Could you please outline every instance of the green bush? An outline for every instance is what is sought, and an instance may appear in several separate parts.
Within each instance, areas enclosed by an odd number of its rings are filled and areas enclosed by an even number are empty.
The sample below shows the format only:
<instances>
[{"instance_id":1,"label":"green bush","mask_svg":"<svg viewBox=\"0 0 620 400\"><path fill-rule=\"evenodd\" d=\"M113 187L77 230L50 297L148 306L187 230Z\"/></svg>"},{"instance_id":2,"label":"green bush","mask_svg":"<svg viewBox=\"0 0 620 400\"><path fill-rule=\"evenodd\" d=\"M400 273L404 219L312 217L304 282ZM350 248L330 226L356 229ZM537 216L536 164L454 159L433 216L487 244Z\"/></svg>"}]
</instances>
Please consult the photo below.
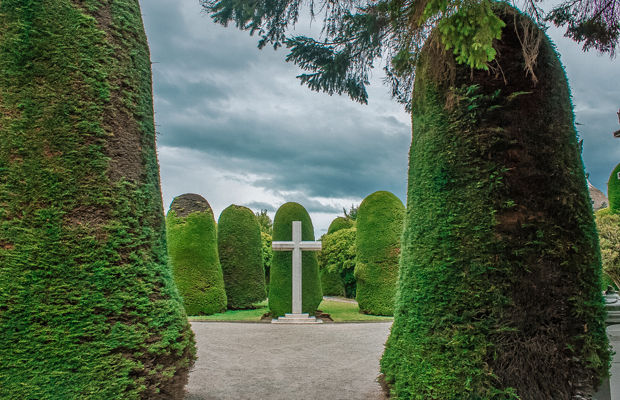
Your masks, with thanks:
<instances>
[{"instance_id":1,"label":"green bush","mask_svg":"<svg viewBox=\"0 0 620 400\"><path fill-rule=\"evenodd\" d=\"M265 276L263 262L261 231L258 220L251 210L242 206L231 205L222 212L218 221L218 252L223 274L229 309L243 309L252 308L253 304L266 299Z\"/></svg>"},{"instance_id":2,"label":"green bush","mask_svg":"<svg viewBox=\"0 0 620 400\"><path fill-rule=\"evenodd\" d=\"M328 230L327 234L331 234L336 232L342 229L347 229L351 228L355 225L354 221L348 218L342 217L337 217L337 218L333 220L328 229Z\"/></svg>"},{"instance_id":3,"label":"green bush","mask_svg":"<svg viewBox=\"0 0 620 400\"><path fill-rule=\"evenodd\" d=\"M268 287L270 280L270 272L273 254L272 251L272 236L269 234L261 231L262 253L262 257L265 274L265 281L268 289Z\"/></svg>"},{"instance_id":4,"label":"green bush","mask_svg":"<svg viewBox=\"0 0 620 400\"><path fill-rule=\"evenodd\" d=\"M398 274L400 250L400 238L402 233L405 208L400 200L390 192L378 191L366 197L359 207L356 223L357 228L356 241L356 254L355 277L357 281L356 292L356 299L362 313L391 316L394 310L394 299Z\"/></svg>"},{"instance_id":5,"label":"green bush","mask_svg":"<svg viewBox=\"0 0 620 400\"><path fill-rule=\"evenodd\" d=\"M165 225L156 154L149 51L137 0L37 0L2 0L0 7L0 260L0 399L182 399L189 369L194 363L195 346L192 333L168 265L165 238Z\"/></svg>"},{"instance_id":6,"label":"green bush","mask_svg":"<svg viewBox=\"0 0 620 400\"><path fill-rule=\"evenodd\" d=\"M620 180L619 176L620 172L620 163L614 169L611 174L608 181L608 193L609 207L611 212L616 213L620 213Z\"/></svg>"},{"instance_id":7,"label":"green bush","mask_svg":"<svg viewBox=\"0 0 620 400\"><path fill-rule=\"evenodd\" d=\"M605 333L605 313L601 292L601 263L592 209L576 134L568 84L554 47L533 22L505 4L495 6L506 25L497 46L502 73L498 76L455 64L453 54L438 52L434 37L427 43L417 67L412 103L413 138L410 155L408 195L394 322L380 367L399 399L569 399L589 397L609 368L610 354ZM538 83L525 73L522 40L525 30L542 38L534 70Z\"/></svg>"},{"instance_id":8,"label":"green bush","mask_svg":"<svg viewBox=\"0 0 620 400\"><path fill-rule=\"evenodd\" d=\"M338 280L334 286L339 292L344 294L347 298L355 298L356 292L356 280L354 276L354 271L356 260L356 228L350 228L348 229L342 229L322 237L322 249L318 254L318 260L321 273L323 291L324 295L331 294L327 288L326 276L337 276Z\"/></svg>"},{"instance_id":9,"label":"green bush","mask_svg":"<svg viewBox=\"0 0 620 400\"><path fill-rule=\"evenodd\" d=\"M227 310L227 300L222 271L218 257L217 238L217 230L212 210L206 200L199 195L191 194L185 194L174 198L166 218L168 247L175 282L182 297L187 315L209 315Z\"/></svg>"},{"instance_id":10,"label":"green bush","mask_svg":"<svg viewBox=\"0 0 620 400\"><path fill-rule=\"evenodd\" d=\"M270 312L273 317L283 316L292 311L292 251L274 251L272 260L269 290L269 304ZM302 221L302 241L314 241L314 229L309 215L303 206L297 203L290 202L281 206L276 213L273 224L273 241L292 241L292 221ZM302 312L315 315L317 308L322 300L322 291L316 251L303 251L302 256Z\"/></svg>"}]
</instances>

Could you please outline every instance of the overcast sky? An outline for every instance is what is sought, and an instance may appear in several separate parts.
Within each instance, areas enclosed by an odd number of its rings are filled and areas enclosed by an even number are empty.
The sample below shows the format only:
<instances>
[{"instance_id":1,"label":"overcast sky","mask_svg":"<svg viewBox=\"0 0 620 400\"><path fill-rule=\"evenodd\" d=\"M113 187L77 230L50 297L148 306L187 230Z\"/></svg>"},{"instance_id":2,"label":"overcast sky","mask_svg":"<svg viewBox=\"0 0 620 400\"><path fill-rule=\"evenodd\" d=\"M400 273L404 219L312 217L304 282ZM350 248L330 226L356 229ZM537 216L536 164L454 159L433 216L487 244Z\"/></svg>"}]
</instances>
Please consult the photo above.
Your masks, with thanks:
<instances>
[{"instance_id":1,"label":"overcast sky","mask_svg":"<svg viewBox=\"0 0 620 400\"><path fill-rule=\"evenodd\" d=\"M388 190L406 202L408 152L411 138L410 118L401 105L390 99L388 88L382 84L383 64L377 65L369 90L369 105L354 103L349 98L313 92L294 78L302 72L295 66L284 61L288 50L257 49L258 39L232 26L227 28L215 24L203 13L198 0L149 0L140 2L151 52L159 158L164 205L166 212L174 197L185 193L198 193L209 201L217 219L222 211L231 204L244 205L256 211L265 207L272 218L280 205L288 201L299 202L310 212L317 237L324 233L332 220L374 191ZM612 170L620 161L620 139L614 139L612 133L620 128L616 113L620 107L620 65L618 60L582 52L580 46L562 36L563 31L550 29L550 36L557 46L569 77L580 137L584 140L583 158L592 183L606 194L606 183ZM308 33L311 28L305 24L297 27L296 34Z\"/></svg>"}]
</instances>

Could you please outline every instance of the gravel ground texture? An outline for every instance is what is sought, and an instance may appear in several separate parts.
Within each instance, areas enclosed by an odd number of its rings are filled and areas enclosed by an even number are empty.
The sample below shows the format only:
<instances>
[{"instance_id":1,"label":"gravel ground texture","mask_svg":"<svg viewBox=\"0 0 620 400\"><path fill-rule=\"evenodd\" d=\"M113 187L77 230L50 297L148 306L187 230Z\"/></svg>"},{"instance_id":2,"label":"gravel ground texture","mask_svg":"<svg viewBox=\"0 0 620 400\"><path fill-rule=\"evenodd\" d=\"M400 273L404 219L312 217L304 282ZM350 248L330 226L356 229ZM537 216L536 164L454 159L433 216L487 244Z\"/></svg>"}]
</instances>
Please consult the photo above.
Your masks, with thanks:
<instances>
[{"instance_id":1,"label":"gravel ground texture","mask_svg":"<svg viewBox=\"0 0 620 400\"><path fill-rule=\"evenodd\" d=\"M254 399L319 400L382 400L386 398L377 380L379 373L379 363L392 322L372 323L331 323L307 325L281 325L258 323L192 322L192 328L196 335L198 359L190 375L186 400Z\"/></svg>"}]
</instances>

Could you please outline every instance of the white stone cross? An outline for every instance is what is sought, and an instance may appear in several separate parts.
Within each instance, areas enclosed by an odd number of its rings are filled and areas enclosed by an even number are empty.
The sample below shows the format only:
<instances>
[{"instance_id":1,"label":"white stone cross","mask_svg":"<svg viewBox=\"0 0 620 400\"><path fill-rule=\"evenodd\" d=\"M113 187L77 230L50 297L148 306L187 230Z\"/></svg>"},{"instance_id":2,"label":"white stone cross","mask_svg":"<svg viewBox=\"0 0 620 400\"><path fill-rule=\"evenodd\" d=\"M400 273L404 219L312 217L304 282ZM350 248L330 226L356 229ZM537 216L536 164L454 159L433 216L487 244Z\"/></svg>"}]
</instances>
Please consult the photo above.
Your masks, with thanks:
<instances>
[{"instance_id":1,"label":"white stone cross","mask_svg":"<svg viewBox=\"0 0 620 400\"><path fill-rule=\"evenodd\" d=\"M322 242L302 241L302 225L301 221L292 221L292 241L288 242L284 241L276 241L272 242L272 249L275 251L292 251L292 316L286 316L289 318L299 319L302 315L302 251L318 251L322 249Z\"/></svg>"}]
</instances>

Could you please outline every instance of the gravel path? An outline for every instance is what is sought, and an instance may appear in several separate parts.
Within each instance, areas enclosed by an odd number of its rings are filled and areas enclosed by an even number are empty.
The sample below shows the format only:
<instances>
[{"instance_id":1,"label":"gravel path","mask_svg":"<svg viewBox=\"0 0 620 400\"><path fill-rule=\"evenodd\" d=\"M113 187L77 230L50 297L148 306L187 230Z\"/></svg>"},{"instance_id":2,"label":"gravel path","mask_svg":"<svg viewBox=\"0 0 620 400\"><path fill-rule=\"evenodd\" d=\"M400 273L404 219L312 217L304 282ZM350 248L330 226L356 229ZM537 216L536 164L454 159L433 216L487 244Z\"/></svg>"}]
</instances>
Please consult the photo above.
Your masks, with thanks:
<instances>
[{"instance_id":1,"label":"gravel path","mask_svg":"<svg viewBox=\"0 0 620 400\"><path fill-rule=\"evenodd\" d=\"M278 325L254 323L192 322L192 328L196 335L198 359L189 379L187 400L253 399L320 400L381 400L386 399L376 379L379 374L379 360L392 323L329 323L318 325Z\"/></svg>"}]
</instances>

